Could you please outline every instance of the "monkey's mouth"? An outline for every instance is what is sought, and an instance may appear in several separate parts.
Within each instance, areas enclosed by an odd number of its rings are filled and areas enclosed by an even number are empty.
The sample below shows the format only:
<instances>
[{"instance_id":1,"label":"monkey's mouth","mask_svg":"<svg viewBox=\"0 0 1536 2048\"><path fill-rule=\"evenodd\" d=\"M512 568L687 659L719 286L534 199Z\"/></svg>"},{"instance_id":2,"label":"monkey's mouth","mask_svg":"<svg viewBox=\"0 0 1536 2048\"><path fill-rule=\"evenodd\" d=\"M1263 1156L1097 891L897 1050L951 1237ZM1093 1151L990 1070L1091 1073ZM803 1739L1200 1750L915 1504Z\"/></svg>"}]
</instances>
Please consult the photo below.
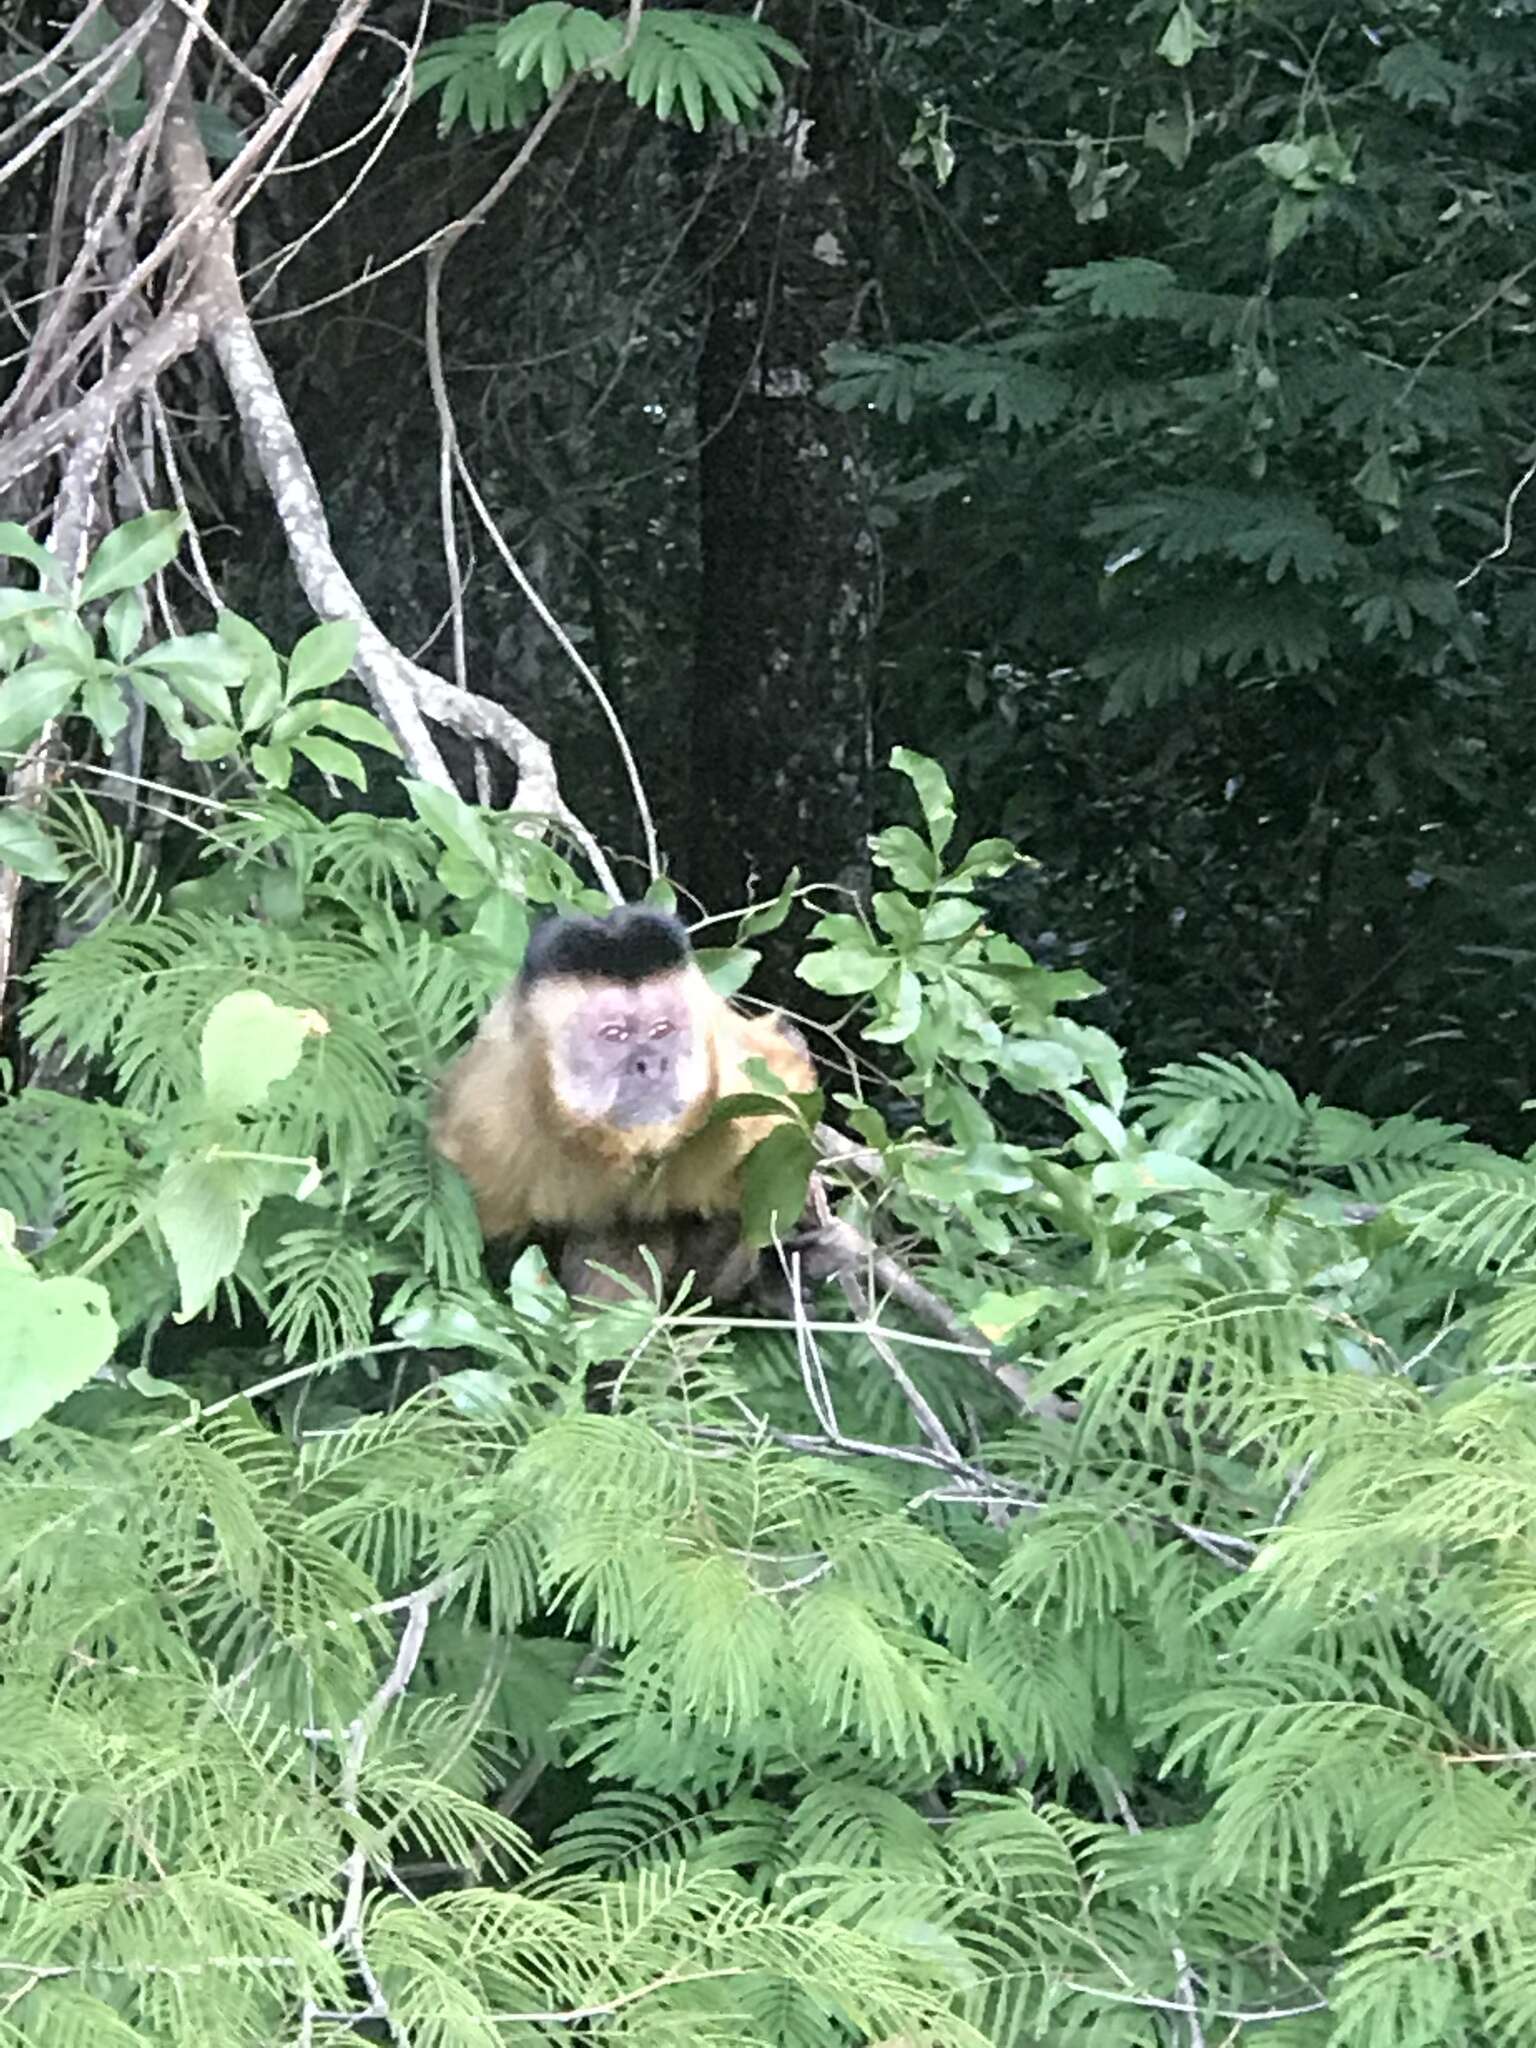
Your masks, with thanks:
<instances>
[{"instance_id":1,"label":"monkey's mouth","mask_svg":"<svg viewBox=\"0 0 1536 2048\"><path fill-rule=\"evenodd\" d=\"M652 1096L639 1102L616 1099L608 1111L605 1120L614 1128L629 1132L652 1126L659 1128L674 1126L682 1113L683 1105L680 1095L672 1090L663 1100Z\"/></svg>"}]
</instances>

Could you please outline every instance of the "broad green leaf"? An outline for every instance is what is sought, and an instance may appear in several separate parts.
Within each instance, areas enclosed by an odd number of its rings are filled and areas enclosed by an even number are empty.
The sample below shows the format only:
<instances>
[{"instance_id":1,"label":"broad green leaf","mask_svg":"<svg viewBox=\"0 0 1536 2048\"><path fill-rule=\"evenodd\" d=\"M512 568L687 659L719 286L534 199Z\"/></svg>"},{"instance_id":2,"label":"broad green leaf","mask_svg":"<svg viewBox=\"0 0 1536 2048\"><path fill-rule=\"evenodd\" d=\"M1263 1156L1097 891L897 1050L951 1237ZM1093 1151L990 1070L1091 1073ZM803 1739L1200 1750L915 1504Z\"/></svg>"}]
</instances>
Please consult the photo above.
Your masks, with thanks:
<instances>
[{"instance_id":1,"label":"broad green leaf","mask_svg":"<svg viewBox=\"0 0 1536 2048\"><path fill-rule=\"evenodd\" d=\"M367 777L365 767L359 756L349 747L312 733L296 738L292 743L294 751L306 757L323 773L350 781L360 789L367 789Z\"/></svg>"},{"instance_id":2,"label":"broad green leaf","mask_svg":"<svg viewBox=\"0 0 1536 2048\"><path fill-rule=\"evenodd\" d=\"M988 838L977 842L969 848L957 866L946 875L941 886L951 888L963 882L1001 876L1020 864L1025 858L1010 841L1000 838Z\"/></svg>"},{"instance_id":3,"label":"broad green leaf","mask_svg":"<svg viewBox=\"0 0 1536 2048\"><path fill-rule=\"evenodd\" d=\"M903 1155L903 1176L910 1188L946 1205L967 1193L983 1192L1007 1196L1028 1191L1038 1186L1038 1163L1027 1150L982 1139L962 1151Z\"/></svg>"},{"instance_id":4,"label":"broad green leaf","mask_svg":"<svg viewBox=\"0 0 1536 2048\"><path fill-rule=\"evenodd\" d=\"M28 664L0 683L0 755L21 751L51 720L63 714L80 687L80 676L70 665L49 657Z\"/></svg>"},{"instance_id":5,"label":"broad green leaf","mask_svg":"<svg viewBox=\"0 0 1536 2048\"><path fill-rule=\"evenodd\" d=\"M471 1419L493 1422L511 1422L521 1411L520 1402L514 1394L512 1383L505 1374L482 1368L467 1368L445 1374L441 1383L443 1395L455 1412ZM464 1344L469 1340L461 1336L448 1341ZM503 1340L490 1348L503 1350L507 1348Z\"/></svg>"},{"instance_id":6,"label":"broad green leaf","mask_svg":"<svg viewBox=\"0 0 1536 2048\"><path fill-rule=\"evenodd\" d=\"M11 587L0 588L0 622L38 614L53 613L60 609L61 601L57 593L44 590L27 590Z\"/></svg>"},{"instance_id":7,"label":"broad green leaf","mask_svg":"<svg viewBox=\"0 0 1536 2048\"><path fill-rule=\"evenodd\" d=\"M874 894L870 907L875 920L881 929L899 948L911 948L920 942L923 929L923 915L910 897L900 892L881 891Z\"/></svg>"},{"instance_id":8,"label":"broad green leaf","mask_svg":"<svg viewBox=\"0 0 1536 2048\"><path fill-rule=\"evenodd\" d=\"M278 790L286 789L291 778L293 763L291 751L287 748L258 744L251 749L252 764L261 779Z\"/></svg>"},{"instance_id":9,"label":"broad green leaf","mask_svg":"<svg viewBox=\"0 0 1536 2048\"><path fill-rule=\"evenodd\" d=\"M221 760L237 752L239 748L239 736L232 725L214 724L196 730L190 739L183 744L183 755L188 760L204 762Z\"/></svg>"},{"instance_id":10,"label":"broad green leaf","mask_svg":"<svg viewBox=\"0 0 1536 2048\"><path fill-rule=\"evenodd\" d=\"M471 927L471 937L489 948L505 965L509 975L521 961L528 942L530 923L527 905L509 891L499 890L491 893L478 911Z\"/></svg>"},{"instance_id":11,"label":"broad green leaf","mask_svg":"<svg viewBox=\"0 0 1536 2048\"><path fill-rule=\"evenodd\" d=\"M1296 192L1287 192L1278 199L1271 221L1267 246L1271 256L1277 258L1306 233L1313 222L1319 202Z\"/></svg>"},{"instance_id":12,"label":"broad green leaf","mask_svg":"<svg viewBox=\"0 0 1536 2048\"><path fill-rule=\"evenodd\" d=\"M112 660L125 664L132 656L143 634L145 623L144 607L137 593L131 590L120 593L109 606L104 617L105 638Z\"/></svg>"},{"instance_id":13,"label":"broad green leaf","mask_svg":"<svg viewBox=\"0 0 1536 2048\"><path fill-rule=\"evenodd\" d=\"M756 950L749 947L701 948L694 953L695 963L713 991L724 999L729 1000L746 986L761 956Z\"/></svg>"},{"instance_id":14,"label":"broad green leaf","mask_svg":"<svg viewBox=\"0 0 1536 2048\"><path fill-rule=\"evenodd\" d=\"M941 865L932 848L909 827L896 825L881 832L869 842L876 865L886 868L901 888L923 894L931 893L940 883Z\"/></svg>"},{"instance_id":15,"label":"broad green leaf","mask_svg":"<svg viewBox=\"0 0 1536 2048\"><path fill-rule=\"evenodd\" d=\"M232 723L232 713L227 692L245 681L246 668L244 655L216 632L178 636L145 650L130 666L135 671L142 667L164 676L189 703L209 717Z\"/></svg>"},{"instance_id":16,"label":"broad green leaf","mask_svg":"<svg viewBox=\"0 0 1536 2048\"><path fill-rule=\"evenodd\" d=\"M84 603L142 583L169 564L178 550L186 522L181 510L154 510L126 523L105 537L92 558L81 581L79 598Z\"/></svg>"},{"instance_id":17,"label":"broad green leaf","mask_svg":"<svg viewBox=\"0 0 1536 2048\"><path fill-rule=\"evenodd\" d=\"M743 1200L742 1207L743 1236L748 1244L759 1249L771 1243L775 1236L788 1236L798 1225L805 1208L810 1175L818 1161L813 1140L800 1126L786 1122L773 1129L749 1154L742 1173Z\"/></svg>"},{"instance_id":18,"label":"broad green leaf","mask_svg":"<svg viewBox=\"0 0 1536 2048\"><path fill-rule=\"evenodd\" d=\"M1091 1183L1096 1191L1131 1197L1162 1190L1205 1190L1225 1194L1232 1192L1229 1184L1195 1160L1168 1151L1149 1151L1133 1157L1102 1162L1091 1169Z\"/></svg>"},{"instance_id":19,"label":"broad green leaf","mask_svg":"<svg viewBox=\"0 0 1536 2048\"><path fill-rule=\"evenodd\" d=\"M155 1221L164 1237L177 1272L181 1299L176 1321L185 1322L200 1312L239 1262L250 1218L259 1204L259 1196L243 1162L192 1157L177 1162L167 1169L155 1204Z\"/></svg>"},{"instance_id":20,"label":"broad green leaf","mask_svg":"<svg viewBox=\"0 0 1536 2048\"><path fill-rule=\"evenodd\" d=\"M1002 1343L1025 1326L1038 1320L1043 1313L1061 1300L1058 1290L1045 1287L1032 1287L1013 1294L990 1289L969 1309L969 1319L990 1342Z\"/></svg>"},{"instance_id":21,"label":"broad green leaf","mask_svg":"<svg viewBox=\"0 0 1536 2048\"><path fill-rule=\"evenodd\" d=\"M801 870L797 867L792 870L778 894L771 902L754 908L743 917L738 928L737 937L740 942L778 930L789 916L800 881Z\"/></svg>"},{"instance_id":22,"label":"broad green leaf","mask_svg":"<svg viewBox=\"0 0 1536 2048\"><path fill-rule=\"evenodd\" d=\"M911 968L904 966L899 971L889 1014L877 1023L865 1027L863 1035L873 1043L900 1044L910 1038L916 1031L921 1020L924 990L920 978Z\"/></svg>"},{"instance_id":23,"label":"broad green leaf","mask_svg":"<svg viewBox=\"0 0 1536 2048\"><path fill-rule=\"evenodd\" d=\"M1040 1090L1055 1091L1075 1086L1084 1077L1084 1064L1077 1052L1068 1045L1048 1040L1010 1040L997 1055L998 1071L1009 1085L1021 1092Z\"/></svg>"},{"instance_id":24,"label":"broad green leaf","mask_svg":"<svg viewBox=\"0 0 1536 2048\"><path fill-rule=\"evenodd\" d=\"M34 616L29 629L34 644L45 653L71 665L82 679L97 672L98 664L94 640L71 610L57 608Z\"/></svg>"},{"instance_id":25,"label":"broad green leaf","mask_svg":"<svg viewBox=\"0 0 1536 2048\"><path fill-rule=\"evenodd\" d=\"M246 676L241 690L241 730L247 732L260 729L269 723L281 707L283 700L281 673L277 654L268 638L241 615L228 611L220 614L216 628L217 635L241 656Z\"/></svg>"},{"instance_id":26,"label":"broad green leaf","mask_svg":"<svg viewBox=\"0 0 1536 2048\"><path fill-rule=\"evenodd\" d=\"M383 721L366 709L333 699L323 699L307 704L304 709L318 714L311 722L356 744L371 746L396 757L401 755L400 744Z\"/></svg>"},{"instance_id":27,"label":"broad green leaf","mask_svg":"<svg viewBox=\"0 0 1536 2048\"><path fill-rule=\"evenodd\" d=\"M894 970L895 964L888 955L840 949L812 955L796 968L798 977L821 992L838 996L869 993L878 987Z\"/></svg>"},{"instance_id":28,"label":"broad green leaf","mask_svg":"<svg viewBox=\"0 0 1536 2048\"><path fill-rule=\"evenodd\" d=\"M135 668L128 674L131 686L156 713L180 746L185 746L193 740L194 730L186 716L180 700L169 684L151 670Z\"/></svg>"},{"instance_id":29,"label":"broad green leaf","mask_svg":"<svg viewBox=\"0 0 1536 2048\"><path fill-rule=\"evenodd\" d=\"M889 764L913 783L935 853L942 855L953 833L956 821L953 795L947 777L938 763L909 749L898 747L893 750Z\"/></svg>"},{"instance_id":30,"label":"broad green leaf","mask_svg":"<svg viewBox=\"0 0 1536 2048\"><path fill-rule=\"evenodd\" d=\"M356 654L360 629L357 620L336 620L320 624L304 634L296 644L289 658L286 693L289 700L313 690L327 688L349 672Z\"/></svg>"},{"instance_id":31,"label":"broad green leaf","mask_svg":"<svg viewBox=\"0 0 1536 2048\"><path fill-rule=\"evenodd\" d=\"M452 791L415 780L405 780L404 786L417 815L446 848L494 879L499 879L502 864L484 816Z\"/></svg>"},{"instance_id":32,"label":"broad green leaf","mask_svg":"<svg viewBox=\"0 0 1536 2048\"><path fill-rule=\"evenodd\" d=\"M7 1439L37 1422L61 1401L87 1384L113 1355L118 1337L106 1290L93 1280L71 1276L40 1278L22 1264L0 1266L0 1438Z\"/></svg>"},{"instance_id":33,"label":"broad green leaf","mask_svg":"<svg viewBox=\"0 0 1536 2048\"><path fill-rule=\"evenodd\" d=\"M1156 47L1156 54L1177 68L1187 67L1199 49L1213 47L1216 40L1200 23L1185 0L1180 0Z\"/></svg>"},{"instance_id":34,"label":"broad green leaf","mask_svg":"<svg viewBox=\"0 0 1536 2048\"><path fill-rule=\"evenodd\" d=\"M1120 1119L1106 1107L1068 1087L1060 1092L1060 1100L1078 1123L1089 1142L1084 1149L1088 1157L1096 1156L1100 1146L1112 1155L1122 1155L1128 1142L1126 1130Z\"/></svg>"},{"instance_id":35,"label":"broad green leaf","mask_svg":"<svg viewBox=\"0 0 1536 2048\"><path fill-rule=\"evenodd\" d=\"M924 942L934 944L951 942L974 930L981 921L982 913L976 905L964 899L950 897L937 900L922 914L921 935Z\"/></svg>"},{"instance_id":36,"label":"broad green leaf","mask_svg":"<svg viewBox=\"0 0 1536 2048\"><path fill-rule=\"evenodd\" d=\"M24 527L13 521L0 521L0 558L22 559L41 574L43 578L61 590L66 589L68 580L62 564L54 554L31 536Z\"/></svg>"},{"instance_id":37,"label":"broad green leaf","mask_svg":"<svg viewBox=\"0 0 1536 2048\"><path fill-rule=\"evenodd\" d=\"M215 1112L230 1113L254 1107L265 1099L271 1087L294 1071L308 1036L324 1034L329 1028L318 1012L279 1005L262 992L247 989L224 998L211 1010L200 1040L200 1063L207 1102Z\"/></svg>"},{"instance_id":38,"label":"broad green leaf","mask_svg":"<svg viewBox=\"0 0 1536 2048\"><path fill-rule=\"evenodd\" d=\"M57 847L32 814L14 806L0 808L0 866L8 867L31 880L57 884L67 879L67 871Z\"/></svg>"}]
</instances>

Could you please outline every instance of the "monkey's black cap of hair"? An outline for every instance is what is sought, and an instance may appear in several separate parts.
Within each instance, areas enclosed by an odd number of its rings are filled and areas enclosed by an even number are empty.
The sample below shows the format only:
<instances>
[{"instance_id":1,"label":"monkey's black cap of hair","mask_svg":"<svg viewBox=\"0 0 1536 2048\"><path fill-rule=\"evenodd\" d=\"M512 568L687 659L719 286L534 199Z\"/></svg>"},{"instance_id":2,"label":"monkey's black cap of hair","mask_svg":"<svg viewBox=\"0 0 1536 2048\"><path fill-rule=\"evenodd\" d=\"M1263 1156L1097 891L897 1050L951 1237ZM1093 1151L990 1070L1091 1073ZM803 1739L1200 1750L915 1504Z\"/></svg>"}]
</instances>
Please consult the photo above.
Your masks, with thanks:
<instances>
[{"instance_id":1,"label":"monkey's black cap of hair","mask_svg":"<svg viewBox=\"0 0 1536 2048\"><path fill-rule=\"evenodd\" d=\"M519 977L524 991L541 981L568 976L633 985L685 965L692 955L686 928L671 914L644 906L625 906L602 916L555 915L536 926L530 938Z\"/></svg>"}]
</instances>

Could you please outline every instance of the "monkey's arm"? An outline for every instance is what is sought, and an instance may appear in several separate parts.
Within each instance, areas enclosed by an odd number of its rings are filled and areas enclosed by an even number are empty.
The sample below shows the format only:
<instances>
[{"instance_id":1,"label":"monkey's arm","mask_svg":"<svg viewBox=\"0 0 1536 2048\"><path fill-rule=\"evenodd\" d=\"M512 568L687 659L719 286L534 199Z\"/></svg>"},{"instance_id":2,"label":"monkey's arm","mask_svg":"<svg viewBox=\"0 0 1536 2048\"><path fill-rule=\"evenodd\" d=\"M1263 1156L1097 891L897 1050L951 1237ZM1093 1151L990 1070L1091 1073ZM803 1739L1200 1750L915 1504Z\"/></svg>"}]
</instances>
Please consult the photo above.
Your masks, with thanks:
<instances>
[{"instance_id":1,"label":"monkey's arm","mask_svg":"<svg viewBox=\"0 0 1536 2048\"><path fill-rule=\"evenodd\" d=\"M483 1235L488 1239L524 1235L534 1221L532 1179L526 1145L527 1113L517 1113L522 1060L510 1001L503 997L485 1017L472 1043L452 1062L442 1078L429 1128L432 1146L462 1173L473 1193Z\"/></svg>"}]
</instances>

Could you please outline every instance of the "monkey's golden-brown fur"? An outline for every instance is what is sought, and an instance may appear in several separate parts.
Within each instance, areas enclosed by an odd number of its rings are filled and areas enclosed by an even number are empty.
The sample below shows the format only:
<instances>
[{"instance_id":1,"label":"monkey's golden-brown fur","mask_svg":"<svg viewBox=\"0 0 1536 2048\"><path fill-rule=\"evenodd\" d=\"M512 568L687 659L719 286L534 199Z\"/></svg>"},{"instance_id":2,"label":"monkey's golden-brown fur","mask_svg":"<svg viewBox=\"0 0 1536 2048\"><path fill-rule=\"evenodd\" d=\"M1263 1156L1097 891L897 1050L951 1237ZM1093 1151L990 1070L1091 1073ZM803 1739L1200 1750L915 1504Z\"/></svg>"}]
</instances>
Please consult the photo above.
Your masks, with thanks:
<instances>
[{"instance_id":1,"label":"monkey's golden-brown fur","mask_svg":"<svg viewBox=\"0 0 1536 2048\"><path fill-rule=\"evenodd\" d=\"M724 1097L754 1091L745 1062L759 1058L792 1092L805 1093L816 1086L815 1069L802 1043L772 1017L748 1019L717 997L693 962L646 981L647 991L670 989L683 999L692 1028L685 1106L673 1122L622 1129L596 1117L578 1117L555 1091L550 1047L589 992L580 981L554 979L527 993L515 987L498 999L473 1041L445 1075L432 1125L432 1143L462 1172L473 1191L483 1234L488 1241L554 1229L610 1244L651 1241L642 1225L656 1226L658 1257L669 1243L665 1226L676 1219L717 1218L740 1212L740 1169L747 1154L774 1125L768 1116L709 1123L713 1106Z\"/></svg>"}]
</instances>

